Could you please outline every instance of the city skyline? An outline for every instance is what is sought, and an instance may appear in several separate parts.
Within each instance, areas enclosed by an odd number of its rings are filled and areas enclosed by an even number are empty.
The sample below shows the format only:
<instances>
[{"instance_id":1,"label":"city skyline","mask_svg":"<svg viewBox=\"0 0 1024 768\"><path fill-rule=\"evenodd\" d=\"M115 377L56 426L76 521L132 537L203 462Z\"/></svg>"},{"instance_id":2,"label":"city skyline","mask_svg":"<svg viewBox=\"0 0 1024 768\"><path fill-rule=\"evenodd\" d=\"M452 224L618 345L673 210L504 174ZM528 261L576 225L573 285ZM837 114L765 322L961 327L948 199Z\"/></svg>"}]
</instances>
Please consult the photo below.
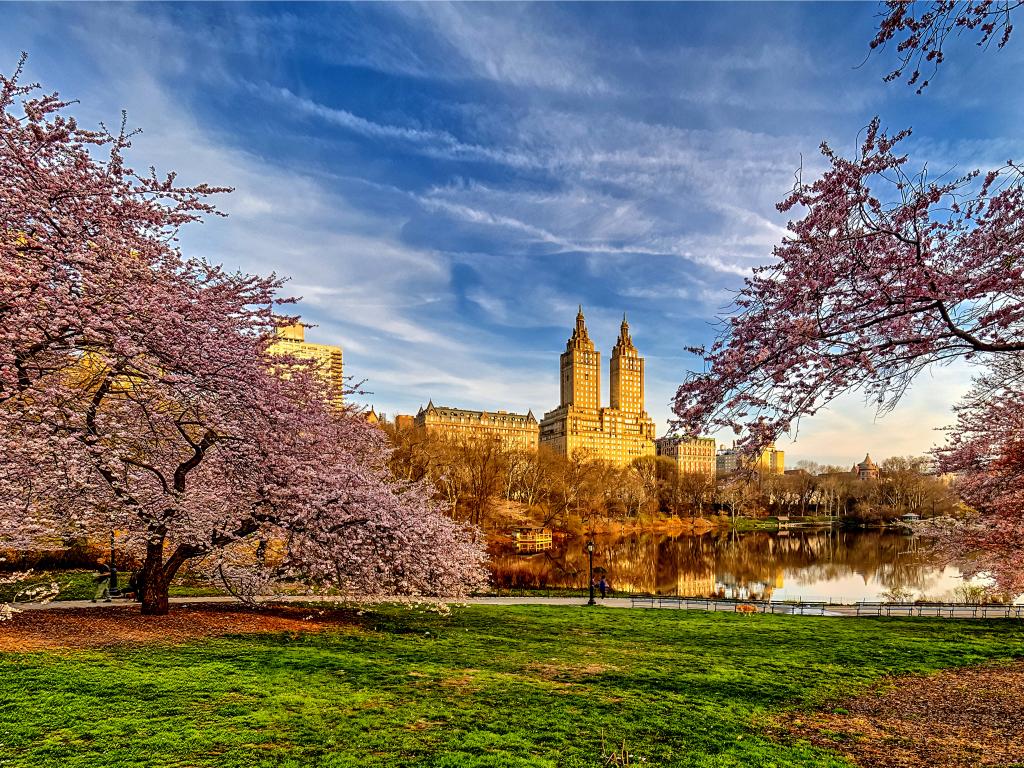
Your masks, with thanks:
<instances>
[{"instance_id":1,"label":"city skyline","mask_svg":"<svg viewBox=\"0 0 1024 768\"><path fill-rule=\"evenodd\" d=\"M182 181L232 185L236 190L218 203L231 217L211 220L182 237L186 251L232 268L292 275L289 291L303 298L295 310L316 326L309 338L344 347L348 371L374 393L363 401L389 413L411 413L430 398L466 408L542 412L558 403L556 357L577 304L585 304L598 348L610 349L623 310L647 359L647 407L664 435L669 398L688 368L700 364L683 347L710 342L713 322L751 267L768 261L786 220L775 209L801 164L809 176L822 168L816 147L823 138L846 150L875 113L891 128L916 127L909 148L942 170L996 167L1017 154L1017 98L989 105L983 121L974 119L986 82L1011 79L1024 60L1019 45L986 57L954 57L924 96L882 83L890 58L866 56L875 13L865 5L660 7L474 6L313 6L302 14L270 4L235 7L230 15L207 6L10 6L0 42L8 71L23 48L30 54L26 76L81 100L81 119L115 125L122 107L145 132L134 141L140 157L162 169L180 169ZM934 429L950 421L950 407L969 385L967 366L956 366L919 382L901 407L878 423L856 396L802 424L798 442L779 441L793 463L805 458L844 465L861 455L919 454L942 439Z\"/></svg>"}]
</instances>

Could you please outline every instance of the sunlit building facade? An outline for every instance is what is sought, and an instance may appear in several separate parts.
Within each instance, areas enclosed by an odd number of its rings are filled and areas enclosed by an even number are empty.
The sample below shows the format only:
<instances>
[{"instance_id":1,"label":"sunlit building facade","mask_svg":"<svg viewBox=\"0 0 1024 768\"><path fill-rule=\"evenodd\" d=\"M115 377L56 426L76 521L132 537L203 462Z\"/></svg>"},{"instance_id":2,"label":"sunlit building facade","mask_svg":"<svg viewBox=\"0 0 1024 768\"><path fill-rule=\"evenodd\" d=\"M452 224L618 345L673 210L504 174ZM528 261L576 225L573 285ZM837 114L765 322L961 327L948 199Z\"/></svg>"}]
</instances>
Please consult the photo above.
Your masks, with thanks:
<instances>
[{"instance_id":1,"label":"sunlit building facade","mask_svg":"<svg viewBox=\"0 0 1024 768\"><path fill-rule=\"evenodd\" d=\"M343 352L340 346L306 342L305 337L305 327L300 323L278 328L278 338L267 350L269 354L290 355L296 358L313 362L317 370L328 383L332 404L343 405L344 396Z\"/></svg>"},{"instance_id":2,"label":"sunlit building facade","mask_svg":"<svg viewBox=\"0 0 1024 768\"><path fill-rule=\"evenodd\" d=\"M677 464L679 474L702 474L712 477L716 476L717 464L717 447L715 439L708 437L684 439L665 437L656 440L657 454L671 459Z\"/></svg>"},{"instance_id":3,"label":"sunlit building facade","mask_svg":"<svg viewBox=\"0 0 1024 768\"><path fill-rule=\"evenodd\" d=\"M716 456L716 467L718 475L727 475L736 472L742 468L749 468L761 475L781 475L785 474L784 457L784 451L776 449L774 443L768 445L756 460L751 464L747 456L734 445L730 447L723 446Z\"/></svg>"},{"instance_id":4,"label":"sunlit building facade","mask_svg":"<svg viewBox=\"0 0 1024 768\"><path fill-rule=\"evenodd\" d=\"M655 455L655 424L644 409L644 363L631 339L628 323L624 317L610 363L610 408L601 407L600 355L589 336L583 313L580 307L574 330L560 359L560 406L545 414L540 424L540 443L561 454L570 456L580 454L618 464L625 464L639 457Z\"/></svg>"},{"instance_id":5,"label":"sunlit building facade","mask_svg":"<svg viewBox=\"0 0 1024 768\"><path fill-rule=\"evenodd\" d=\"M539 439L539 425L531 410L526 414L519 414L501 410L491 412L470 410L434 405L431 400L425 408L421 408L413 419L414 425L431 435L458 442L484 440L497 440L506 450L537 450Z\"/></svg>"}]
</instances>

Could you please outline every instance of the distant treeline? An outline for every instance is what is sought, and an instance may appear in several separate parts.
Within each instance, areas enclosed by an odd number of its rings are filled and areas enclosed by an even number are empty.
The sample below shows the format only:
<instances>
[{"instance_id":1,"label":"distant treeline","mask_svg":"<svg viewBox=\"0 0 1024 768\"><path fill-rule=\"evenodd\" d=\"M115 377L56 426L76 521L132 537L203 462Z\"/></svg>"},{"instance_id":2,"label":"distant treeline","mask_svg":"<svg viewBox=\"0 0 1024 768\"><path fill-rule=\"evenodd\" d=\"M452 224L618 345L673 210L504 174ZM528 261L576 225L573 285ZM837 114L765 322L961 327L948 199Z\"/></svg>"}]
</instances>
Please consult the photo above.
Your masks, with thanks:
<instances>
[{"instance_id":1,"label":"distant treeline","mask_svg":"<svg viewBox=\"0 0 1024 768\"><path fill-rule=\"evenodd\" d=\"M924 517L952 512L958 502L950 487L929 473L926 459L893 457L882 464L879 480L859 480L847 470L809 465L798 474L764 476L736 474L713 479L703 474L679 473L677 463L666 457L643 457L621 467L581 455L567 457L542 447L539 451L506 450L493 440L453 441L428 434L418 429L396 430L392 424L383 424L395 447L391 462L393 471L403 479L429 481L455 517L492 530L525 525L541 525L569 531L592 529L607 524L654 524L672 517L691 518L725 515L730 517L797 516L825 516L855 523L878 523L912 512Z\"/></svg>"}]
</instances>

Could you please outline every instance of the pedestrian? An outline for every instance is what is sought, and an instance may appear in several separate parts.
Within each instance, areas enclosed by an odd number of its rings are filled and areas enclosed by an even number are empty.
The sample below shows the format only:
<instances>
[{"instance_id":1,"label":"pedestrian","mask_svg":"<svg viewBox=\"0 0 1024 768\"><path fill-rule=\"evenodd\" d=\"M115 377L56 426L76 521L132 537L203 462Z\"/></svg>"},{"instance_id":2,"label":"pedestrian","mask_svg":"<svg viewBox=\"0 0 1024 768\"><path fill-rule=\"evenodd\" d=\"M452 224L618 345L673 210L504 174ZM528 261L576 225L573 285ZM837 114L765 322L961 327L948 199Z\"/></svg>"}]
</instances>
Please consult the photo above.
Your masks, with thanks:
<instances>
[{"instance_id":1,"label":"pedestrian","mask_svg":"<svg viewBox=\"0 0 1024 768\"><path fill-rule=\"evenodd\" d=\"M135 598L136 602L142 602L146 586L146 574L145 570L140 570L136 572L136 593Z\"/></svg>"},{"instance_id":2,"label":"pedestrian","mask_svg":"<svg viewBox=\"0 0 1024 768\"><path fill-rule=\"evenodd\" d=\"M94 596L91 601L95 603L98 599L103 598L105 602L111 602L110 593L110 586L111 572L109 567L105 563L100 563L98 567L98 572L92 581L97 585Z\"/></svg>"},{"instance_id":3,"label":"pedestrian","mask_svg":"<svg viewBox=\"0 0 1024 768\"><path fill-rule=\"evenodd\" d=\"M598 584L600 592L600 595L602 599L606 598L609 586L608 582L605 576L602 576Z\"/></svg>"},{"instance_id":4,"label":"pedestrian","mask_svg":"<svg viewBox=\"0 0 1024 768\"><path fill-rule=\"evenodd\" d=\"M142 577L141 572L137 570L133 570L130 575L127 587L120 595L127 597L137 602L141 602L141 583Z\"/></svg>"}]
</instances>

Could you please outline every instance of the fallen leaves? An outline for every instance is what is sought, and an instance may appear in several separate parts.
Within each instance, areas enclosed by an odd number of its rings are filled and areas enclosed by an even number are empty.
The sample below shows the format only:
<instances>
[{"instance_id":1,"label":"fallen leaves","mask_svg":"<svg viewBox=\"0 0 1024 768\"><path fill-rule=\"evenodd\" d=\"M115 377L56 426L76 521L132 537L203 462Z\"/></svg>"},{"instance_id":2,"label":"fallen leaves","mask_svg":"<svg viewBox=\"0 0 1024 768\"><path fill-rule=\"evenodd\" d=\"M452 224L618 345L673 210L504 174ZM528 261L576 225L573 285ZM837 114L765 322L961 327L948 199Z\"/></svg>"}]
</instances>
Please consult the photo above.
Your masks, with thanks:
<instances>
[{"instance_id":1,"label":"fallen leaves","mask_svg":"<svg viewBox=\"0 0 1024 768\"><path fill-rule=\"evenodd\" d=\"M96 608L35 610L19 613L10 621L0 624L0 652L27 652L43 650L92 648L115 645L154 644L175 644L217 635L318 631L327 625L352 626L354 622L338 611L310 613L309 608L277 606L268 606L255 609L239 605L175 605L167 616L142 616L137 606L123 606Z\"/></svg>"},{"instance_id":2,"label":"fallen leaves","mask_svg":"<svg viewBox=\"0 0 1024 768\"><path fill-rule=\"evenodd\" d=\"M976 667L944 671L930 677L904 677L876 686L870 693L831 705L828 711L811 714L793 713L782 723L786 732L843 754L865 768L975 768L1020 765L1024 760L1024 731L1021 727L1021 718L1024 713L1024 661L1007 665Z\"/></svg>"}]
</instances>

